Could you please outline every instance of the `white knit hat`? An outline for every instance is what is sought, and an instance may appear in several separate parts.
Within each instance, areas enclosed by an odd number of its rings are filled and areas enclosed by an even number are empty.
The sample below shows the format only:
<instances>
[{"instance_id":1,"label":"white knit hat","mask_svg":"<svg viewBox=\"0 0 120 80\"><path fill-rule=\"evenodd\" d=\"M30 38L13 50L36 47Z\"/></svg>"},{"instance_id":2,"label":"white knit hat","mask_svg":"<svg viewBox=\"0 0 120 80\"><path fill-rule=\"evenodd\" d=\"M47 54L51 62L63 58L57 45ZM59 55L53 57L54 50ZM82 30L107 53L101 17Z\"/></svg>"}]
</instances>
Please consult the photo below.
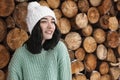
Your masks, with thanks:
<instances>
[{"instance_id":1,"label":"white knit hat","mask_svg":"<svg viewBox=\"0 0 120 80\"><path fill-rule=\"evenodd\" d=\"M28 5L27 11L28 10L27 14L26 21L28 28L28 29L30 33L31 34L34 27L38 21L42 18L46 16L52 16L55 20L56 23L56 18L54 13L49 7L45 6L41 6L38 2L34 1L35 2L30 2Z\"/></svg>"}]
</instances>

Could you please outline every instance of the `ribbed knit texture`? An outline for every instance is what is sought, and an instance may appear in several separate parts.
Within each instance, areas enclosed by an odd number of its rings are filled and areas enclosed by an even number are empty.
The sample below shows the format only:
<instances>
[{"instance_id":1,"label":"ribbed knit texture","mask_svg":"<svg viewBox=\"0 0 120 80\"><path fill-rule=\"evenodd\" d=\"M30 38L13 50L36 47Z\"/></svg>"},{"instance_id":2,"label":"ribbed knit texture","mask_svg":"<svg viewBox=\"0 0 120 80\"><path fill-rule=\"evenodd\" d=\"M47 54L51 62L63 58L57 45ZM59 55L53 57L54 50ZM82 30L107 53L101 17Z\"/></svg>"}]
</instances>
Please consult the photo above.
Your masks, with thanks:
<instances>
[{"instance_id":1,"label":"ribbed knit texture","mask_svg":"<svg viewBox=\"0 0 120 80\"><path fill-rule=\"evenodd\" d=\"M8 70L9 71L8 74L7 80L72 80L71 77L71 67L69 55L66 47L63 43L64 42L59 41L58 45L52 50L45 51L43 48L42 51L40 54L31 54L25 47L25 45L17 49L14 54L11 60L9 65Z\"/></svg>"}]
</instances>

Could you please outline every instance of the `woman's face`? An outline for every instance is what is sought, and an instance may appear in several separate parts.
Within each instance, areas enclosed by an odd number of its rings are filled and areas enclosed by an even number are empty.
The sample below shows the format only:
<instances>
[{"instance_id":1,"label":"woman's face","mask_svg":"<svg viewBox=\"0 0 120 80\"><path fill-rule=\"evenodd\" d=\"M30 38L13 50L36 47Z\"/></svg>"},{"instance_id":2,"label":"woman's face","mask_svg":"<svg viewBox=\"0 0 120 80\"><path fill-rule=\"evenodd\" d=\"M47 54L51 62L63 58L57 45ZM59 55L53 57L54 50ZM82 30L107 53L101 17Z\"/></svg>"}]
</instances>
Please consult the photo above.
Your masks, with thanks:
<instances>
[{"instance_id":1,"label":"woman's face","mask_svg":"<svg viewBox=\"0 0 120 80\"><path fill-rule=\"evenodd\" d=\"M46 39L51 39L54 33L55 29L55 22L54 18L50 16L47 16L45 17L40 20L40 24L43 34L43 41L48 40Z\"/></svg>"}]
</instances>

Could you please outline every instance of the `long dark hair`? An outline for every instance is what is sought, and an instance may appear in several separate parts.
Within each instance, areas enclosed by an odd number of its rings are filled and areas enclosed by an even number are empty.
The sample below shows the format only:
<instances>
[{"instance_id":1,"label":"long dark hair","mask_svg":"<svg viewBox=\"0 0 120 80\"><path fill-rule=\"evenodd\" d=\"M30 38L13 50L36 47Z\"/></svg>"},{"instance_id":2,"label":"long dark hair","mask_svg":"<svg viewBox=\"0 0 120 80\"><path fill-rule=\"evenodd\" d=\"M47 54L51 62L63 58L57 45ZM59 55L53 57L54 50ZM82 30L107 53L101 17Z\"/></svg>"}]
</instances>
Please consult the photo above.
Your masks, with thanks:
<instances>
[{"instance_id":1,"label":"long dark hair","mask_svg":"<svg viewBox=\"0 0 120 80\"><path fill-rule=\"evenodd\" d=\"M60 39L61 35L61 34L56 24L54 25L56 26L52 39L46 40L42 46L43 35L40 25L40 21L38 21L36 25L34 27L31 34L30 35L29 39L24 43L27 45L27 49L33 54L37 54L41 52L42 48L44 48L46 50L52 49L56 46Z\"/></svg>"}]
</instances>

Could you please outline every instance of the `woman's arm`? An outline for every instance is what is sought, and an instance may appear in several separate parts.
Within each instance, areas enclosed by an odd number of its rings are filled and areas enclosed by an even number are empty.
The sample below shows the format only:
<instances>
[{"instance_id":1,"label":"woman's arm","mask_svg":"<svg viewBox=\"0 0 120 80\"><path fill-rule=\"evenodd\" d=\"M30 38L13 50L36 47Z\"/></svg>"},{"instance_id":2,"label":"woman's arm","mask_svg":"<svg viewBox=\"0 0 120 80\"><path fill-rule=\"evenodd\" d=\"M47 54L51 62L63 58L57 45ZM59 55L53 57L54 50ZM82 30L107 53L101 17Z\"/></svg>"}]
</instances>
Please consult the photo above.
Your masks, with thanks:
<instances>
[{"instance_id":1,"label":"woman's arm","mask_svg":"<svg viewBox=\"0 0 120 80\"><path fill-rule=\"evenodd\" d=\"M8 73L7 80L22 80L22 75L21 66L21 62L22 60L19 54L21 54L19 52L21 51L18 50L17 49L12 57L8 67Z\"/></svg>"},{"instance_id":2,"label":"woman's arm","mask_svg":"<svg viewBox=\"0 0 120 80\"><path fill-rule=\"evenodd\" d=\"M69 56L68 51L64 43L62 42L59 43L58 51L59 55L58 53L58 77L59 79L57 80L72 80L71 67L70 57Z\"/></svg>"}]
</instances>

